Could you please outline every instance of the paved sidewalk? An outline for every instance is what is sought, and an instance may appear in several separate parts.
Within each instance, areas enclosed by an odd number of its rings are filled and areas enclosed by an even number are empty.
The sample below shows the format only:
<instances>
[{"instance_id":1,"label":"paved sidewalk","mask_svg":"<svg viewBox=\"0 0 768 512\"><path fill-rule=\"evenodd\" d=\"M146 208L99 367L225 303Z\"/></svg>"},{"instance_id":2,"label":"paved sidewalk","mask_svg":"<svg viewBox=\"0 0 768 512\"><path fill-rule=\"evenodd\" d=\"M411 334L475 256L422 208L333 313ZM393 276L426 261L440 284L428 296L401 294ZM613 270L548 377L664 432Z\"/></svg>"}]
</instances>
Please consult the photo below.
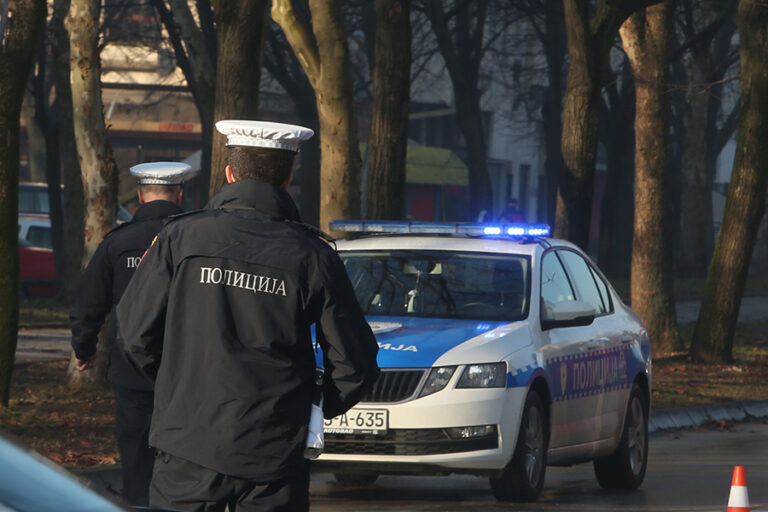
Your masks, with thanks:
<instances>
[{"instance_id":1,"label":"paved sidewalk","mask_svg":"<svg viewBox=\"0 0 768 512\"><path fill-rule=\"evenodd\" d=\"M20 328L18 332L17 347L15 358L15 364L24 364L36 361L68 360L72 351L71 346L71 332L68 328L54 327L47 327L43 328Z\"/></svg>"}]
</instances>

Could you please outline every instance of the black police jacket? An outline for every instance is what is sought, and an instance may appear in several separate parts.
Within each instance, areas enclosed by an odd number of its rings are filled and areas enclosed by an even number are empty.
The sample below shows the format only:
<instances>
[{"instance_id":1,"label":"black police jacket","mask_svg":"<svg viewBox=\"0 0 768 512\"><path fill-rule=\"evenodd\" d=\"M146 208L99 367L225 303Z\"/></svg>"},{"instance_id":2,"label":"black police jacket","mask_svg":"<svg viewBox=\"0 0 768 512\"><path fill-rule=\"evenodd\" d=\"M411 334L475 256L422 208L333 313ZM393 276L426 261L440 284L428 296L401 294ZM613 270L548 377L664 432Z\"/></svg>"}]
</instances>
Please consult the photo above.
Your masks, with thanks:
<instances>
[{"instance_id":1,"label":"black police jacket","mask_svg":"<svg viewBox=\"0 0 768 512\"><path fill-rule=\"evenodd\" d=\"M78 359L84 360L94 355L97 349L98 334L107 316L120 299L142 256L164 224L168 216L182 213L183 209L171 202L160 200L141 204L130 222L119 225L108 233L97 249L80 279L70 318L72 333L72 346ZM129 363L120 349L114 342L115 330L113 325L110 335L113 341L108 368L108 378L114 385L131 389L151 391L153 385Z\"/></svg>"},{"instance_id":2,"label":"black police jacket","mask_svg":"<svg viewBox=\"0 0 768 512\"><path fill-rule=\"evenodd\" d=\"M178 216L168 223L148 251L116 310L125 351L144 372L156 379L154 410L150 435L150 446L224 474L255 481L273 481L304 468L303 455L312 400L315 357L310 328L315 323L325 360L324 415L329 418L345 412L359 400L378 375L376 360L378 345L364 317L344 267L334 249L307 226L298 223L298 213L290 196L282 189L251 179L225 185L202 212Z\"/></svg>"}]
</instances>

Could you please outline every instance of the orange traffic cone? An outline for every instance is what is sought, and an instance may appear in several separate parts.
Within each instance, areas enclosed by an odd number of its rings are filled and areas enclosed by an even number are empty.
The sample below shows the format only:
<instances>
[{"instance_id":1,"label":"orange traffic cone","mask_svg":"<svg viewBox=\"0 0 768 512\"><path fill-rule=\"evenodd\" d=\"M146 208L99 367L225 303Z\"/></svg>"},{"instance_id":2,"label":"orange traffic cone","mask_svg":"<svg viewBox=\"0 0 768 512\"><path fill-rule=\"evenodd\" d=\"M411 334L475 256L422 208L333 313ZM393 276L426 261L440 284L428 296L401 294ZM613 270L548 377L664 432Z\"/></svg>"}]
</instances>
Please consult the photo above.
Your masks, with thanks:
<instances>
[{"instance_id":1,"label":"orange traffic cone","mask_svg":"<svg viewBox=\"0 0 768 512\"><path fill-rule=\"evenodd\" d=\"M742 466L735 466L733 474L732 482L727 509L727 512L750 512L750 508L745 475L745 468Z\"/></svg>"}]
</instances>

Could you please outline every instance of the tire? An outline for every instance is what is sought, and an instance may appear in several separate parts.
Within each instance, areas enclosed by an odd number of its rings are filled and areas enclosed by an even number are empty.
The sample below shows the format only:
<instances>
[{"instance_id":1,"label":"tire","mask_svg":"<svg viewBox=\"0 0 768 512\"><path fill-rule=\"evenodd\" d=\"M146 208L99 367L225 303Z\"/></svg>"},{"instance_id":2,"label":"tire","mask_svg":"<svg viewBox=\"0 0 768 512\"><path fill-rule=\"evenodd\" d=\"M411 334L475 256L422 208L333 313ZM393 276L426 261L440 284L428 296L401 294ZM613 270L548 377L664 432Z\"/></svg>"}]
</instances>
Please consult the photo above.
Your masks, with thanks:
<instances>
[{"instance_id":1,"label":"tire","mask_svg":"<svg viewBox=\"0 0 768 512\"><path fill-rule=\"evenodd\" d=\"M531 390L527 395L515 449L513 456L500 477L490 479L491 490L498 501L532 502L538 498L542 490L545 477L547 451L549 436L549 426L547 414L541 398L536 391Z\"/></svg>"},{"instance_id":2,"label":"tire","mask_svg":"<svg viewBox=\"0 0 768 512\"><path fill-rule=\"evenodd\" d=\"M355 473L340 472L334 473L334 477L339 484L346 486L352 486L354 487L370 485L374 483L378 479L379 475L376 473Z\"/></svg>"},{"instance_id":3,"label":"tire","mask_svg":"<svg viewBox=\"0 0 768 512\"><path fill-rule=\"evenodd\" d=\"M614 453L608 456L594 460L594 469L599 485L605 489L630 490L638 488L643 482L647 466L648 448L648 411L646 395L635 382L631 390L621 439Z\"/></svg>"}]
</instances>

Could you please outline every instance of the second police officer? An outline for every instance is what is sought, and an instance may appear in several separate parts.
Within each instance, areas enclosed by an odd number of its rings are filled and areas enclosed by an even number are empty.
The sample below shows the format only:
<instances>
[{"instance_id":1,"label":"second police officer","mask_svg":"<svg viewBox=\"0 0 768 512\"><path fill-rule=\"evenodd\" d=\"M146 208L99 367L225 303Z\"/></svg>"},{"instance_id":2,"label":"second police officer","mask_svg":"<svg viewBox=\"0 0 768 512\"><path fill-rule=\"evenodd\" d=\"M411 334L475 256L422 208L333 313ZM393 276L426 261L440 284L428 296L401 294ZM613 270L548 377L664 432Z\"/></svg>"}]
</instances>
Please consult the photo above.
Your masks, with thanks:
<instances>
[{"instance_id":1,"label":"second police officer","mask_svg":"<svg viewBox=\"0 0 768 512\"><path fill-rule=\"evenodd\" d=\"M97 350L98 335L108 315L120 299L142 256L169 216L181 213L182 190L181 184L196 174L188 164L175 162L157 162L137 165L131 168L131 174L139 180L138 197L140 205L131 221L118 226L108 233L94 254L80 279L70 318L77 370L83 371L92 367ZM112 349L109 357L108 377L114 388L116 425L123 479L122 498L131 505L146 506L155 453L148 445L148 435L153 403L152 383L129 364L115 342L116 329L112 321Z\"/></svg>"}]
</instances>

